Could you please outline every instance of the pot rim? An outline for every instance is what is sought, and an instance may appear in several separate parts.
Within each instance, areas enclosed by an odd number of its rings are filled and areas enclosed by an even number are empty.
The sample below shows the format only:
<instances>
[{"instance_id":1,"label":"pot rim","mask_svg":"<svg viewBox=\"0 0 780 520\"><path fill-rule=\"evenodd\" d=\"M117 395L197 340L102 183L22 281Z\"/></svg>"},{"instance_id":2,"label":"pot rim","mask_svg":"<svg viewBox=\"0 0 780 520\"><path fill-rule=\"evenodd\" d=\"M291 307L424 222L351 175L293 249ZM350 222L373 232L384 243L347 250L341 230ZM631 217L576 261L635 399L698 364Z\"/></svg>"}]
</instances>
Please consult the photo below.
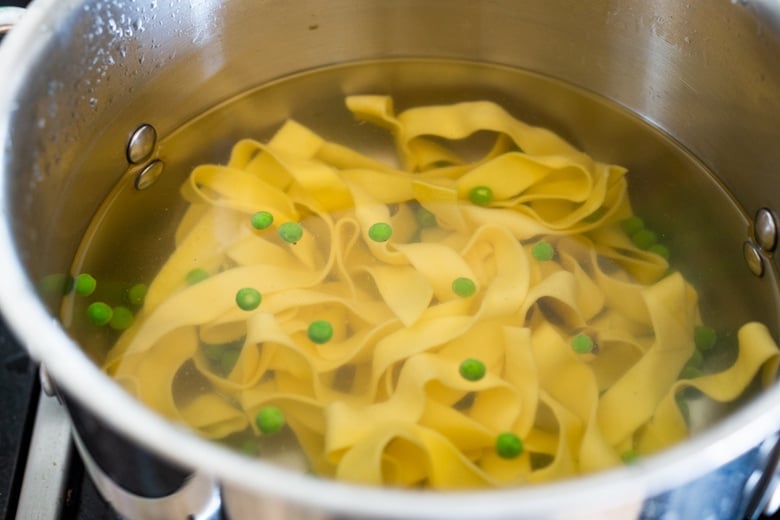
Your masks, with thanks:
<instances>
[{"instance_id":1,"label":"pot rim","mask_svg":"<svg viewBox=\"0 0 780 520\"><path fill-rule=\"evenodd\" d=\"M45 364L47 371L61 388L109 425L145 447L186 467L194 467L238 487L311 507L362 515L389 517L460 519L496 516L536 515L560 509L563 496L567 509L585 512L590 508L638 501L685 483L730 461L757 445L778 429L777 419L780 415L780 385L776 384L728 416L690 439L634 464L568 480L512 489L451 492L413 491L352 485L296 473L265 462L237 454L157 415L128 394L85 355L41 302L18 257L10 222L4 217L0 230L0 270L3 274L3 288L0 292L0 308L9 326L33 357ZM0 47L0 76L9 79L0 83L0 142L12 144L10 122L15 106L15 93L23 89L23 76L10 73L40 56L46 37L51 38L55 33L42 31L40 27L54 27L81 6L81 0L35 0L20 24ZM0 147L0 215L9 216L8 182L11 145Z\"/></svg>"}]
</instances>

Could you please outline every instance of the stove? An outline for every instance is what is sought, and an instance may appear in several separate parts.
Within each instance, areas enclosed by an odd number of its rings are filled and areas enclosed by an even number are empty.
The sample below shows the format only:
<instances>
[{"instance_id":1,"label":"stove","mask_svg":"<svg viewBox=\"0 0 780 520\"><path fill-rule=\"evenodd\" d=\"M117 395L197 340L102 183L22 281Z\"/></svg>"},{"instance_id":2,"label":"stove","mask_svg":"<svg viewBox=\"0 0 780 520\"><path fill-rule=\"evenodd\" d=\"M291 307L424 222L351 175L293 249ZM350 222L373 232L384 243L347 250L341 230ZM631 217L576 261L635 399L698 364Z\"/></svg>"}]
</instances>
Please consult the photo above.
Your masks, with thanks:
<instances>
[{"instance_id":1,"label":"stove","mask_svg":"<svg viewBox=\"0 0 780 520\"><path fill-rule=\"evenodd\" d=\"M85 473L83 464L75 452L65 411L54 398L41 393L37 368L9 332L4 322L0 319L0 421L0 518L26 520L111 520L120 518L101 497Z\"/></svg>"}]
</instances>

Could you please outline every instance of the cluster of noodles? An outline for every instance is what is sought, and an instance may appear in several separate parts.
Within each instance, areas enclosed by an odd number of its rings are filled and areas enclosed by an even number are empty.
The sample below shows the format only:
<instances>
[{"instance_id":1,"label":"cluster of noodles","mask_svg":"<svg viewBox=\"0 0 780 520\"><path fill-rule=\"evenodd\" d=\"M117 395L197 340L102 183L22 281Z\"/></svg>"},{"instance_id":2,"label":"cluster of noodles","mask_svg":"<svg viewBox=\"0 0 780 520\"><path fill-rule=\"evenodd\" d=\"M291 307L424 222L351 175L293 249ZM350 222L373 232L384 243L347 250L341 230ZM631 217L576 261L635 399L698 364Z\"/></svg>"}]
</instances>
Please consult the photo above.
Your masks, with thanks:
<instances>
[{"instance_id":1,"label":"cluster of noodles","mask_svg":"<svg viewBox=\"0 0 780 520\"><path fill-rule=\"evenodd\" d=\"M256 411L269 404L281 408L314 473L354 482L443 489L513 485L551 480L615 466L628 449L643 454L659 450L687 435L686 421L674 397L680 389L693 386L719 402L735 399L761 370L766 385L775 378L779 353L765 326L751 322L740 330L736 364L721 373L679 380L679 374L694 352L693 330L700 323L695 290L658 255L638 249L619 227L631 214L623 168L596 162L551 132L523 124L490 101L413 108L396 115L386 96L348 97L347 106L357 117L391 130L403 167L391 167L330 141L289 120L267 144L247 140L236 143L227 166L205 165L195 169L181 191L191 204L177 231L175 251L151 284L139 318L110 352L105 368L131 392L159 412L215 440L253 428ZM484 157L468 163L442 143L463 139L479 131L493 132L495 144ZM186 400L173 395L174 377L185 363L193 364L211 384ZM229 373L215 372L199 345L243 345ZM494 450L496 434L512 431L524 441L525 451L512 461L500 458ZM336 328L331 342L316 345L305 335L309 322L326 319ZM264 298L254 311L237 307L235 293L244 286L258 289ZM470 382L458 373L465 358L478 358L488 367L484 378ZM274 229L283 222L301 222L305 234L295 245L280 240ZM571 338L582 331L596 339L597 352L577 355L570 346ZM394 233L387 243L370 240L367 229L377 221L391 223ZM487 208L471 203L467 193L476 186L491 186L494 198ZM555 247L554 259L542 262L531 256L530 247L543 238ZM477 292L468 298L454 294L451 282L460 276L476 281ZM251 227L250 216L261 209L274 215L274 226L261 232ZM413 213L418 205L434 213L438 226L420 229ZM212 276L192 286L183 282L192 268L203 268Z\"/></svg>"}]
</instances>

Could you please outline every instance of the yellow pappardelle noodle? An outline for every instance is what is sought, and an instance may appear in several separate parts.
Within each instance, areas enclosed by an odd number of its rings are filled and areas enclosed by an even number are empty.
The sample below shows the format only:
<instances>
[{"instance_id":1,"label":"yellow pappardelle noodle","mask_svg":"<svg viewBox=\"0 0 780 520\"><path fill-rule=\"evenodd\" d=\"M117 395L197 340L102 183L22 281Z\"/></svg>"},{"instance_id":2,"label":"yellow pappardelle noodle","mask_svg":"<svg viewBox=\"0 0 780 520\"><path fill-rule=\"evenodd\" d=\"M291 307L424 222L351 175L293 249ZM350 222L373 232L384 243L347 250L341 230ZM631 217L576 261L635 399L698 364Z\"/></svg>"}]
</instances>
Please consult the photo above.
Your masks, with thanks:
<instances>
[{"instance_id":1,"label":"yellow pappardelle noodle","mask_svg":"<svg viewBox=\"0 0 780 520\"><path fill-rule=\"evenodd\" d=\"M317 135L291 120L266 144L249 140L236 143L227 166L206 165L195 168L181 192L191 204L177 231L175 251L152 282L139 317L110 352L104 368L147 405L215 440L243 433L263 437L255 416L268 407L279 410L315 473L352 482L446 489L517 485L558 479L620 465L622 455L652 453L686 437L688 425L674 396L690 386L719 401L734 400L760 372L766 386L777 376L778 350L765 326L753 322L740 328L737 362L723 372L685 379L679 375L696 351L694 332L701 324L695 290L659 254L637 247L620 226L631 215L624 168L595 161L549 131L524 124L490 101L413 108L395 115L390 98L379 96L347 97L347 106L357 117L391 131L402 166L396 169ZM477 160L464 160L448 143L487 131L496 137L492 148ZM174 378L188 363L206 382L190 396L176 396ZM205 276L196 284L184 282L195 267Z\"/></svg>"}]
</instances>

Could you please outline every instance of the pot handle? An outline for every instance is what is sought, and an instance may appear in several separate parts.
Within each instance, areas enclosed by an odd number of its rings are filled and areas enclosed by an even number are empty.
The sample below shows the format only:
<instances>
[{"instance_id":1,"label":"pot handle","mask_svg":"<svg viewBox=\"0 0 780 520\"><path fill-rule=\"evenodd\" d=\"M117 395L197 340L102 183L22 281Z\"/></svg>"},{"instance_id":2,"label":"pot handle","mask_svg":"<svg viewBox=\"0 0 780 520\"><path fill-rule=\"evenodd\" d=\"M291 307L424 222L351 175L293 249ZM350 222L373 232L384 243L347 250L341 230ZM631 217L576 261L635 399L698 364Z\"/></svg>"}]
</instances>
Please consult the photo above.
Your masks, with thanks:
<instances>
[{"instance_id":1,"label":"pot handle","mask_svg":"<svg viewBox=\"0 0 780 520\"><path fill-rule=\"evenodd\" d=\"M15 7L0 7L0 37L8 33L18 23L25 11L25 8Z\"/></svg>"},{"instance_id":2,"label":"pot handle","mask_svg":"<svg viewBox=\"0 0 780 520\"><path fill-rule=\"evenodd\" d=\"M745 485L743 492L746 502L745 506L744 517L753 520L757 520L762 514L772 516L780 509L780 432L775 432L760 445L758 449L759 464L755 471L749 477Z\"/></svg>"}]
</instances>

